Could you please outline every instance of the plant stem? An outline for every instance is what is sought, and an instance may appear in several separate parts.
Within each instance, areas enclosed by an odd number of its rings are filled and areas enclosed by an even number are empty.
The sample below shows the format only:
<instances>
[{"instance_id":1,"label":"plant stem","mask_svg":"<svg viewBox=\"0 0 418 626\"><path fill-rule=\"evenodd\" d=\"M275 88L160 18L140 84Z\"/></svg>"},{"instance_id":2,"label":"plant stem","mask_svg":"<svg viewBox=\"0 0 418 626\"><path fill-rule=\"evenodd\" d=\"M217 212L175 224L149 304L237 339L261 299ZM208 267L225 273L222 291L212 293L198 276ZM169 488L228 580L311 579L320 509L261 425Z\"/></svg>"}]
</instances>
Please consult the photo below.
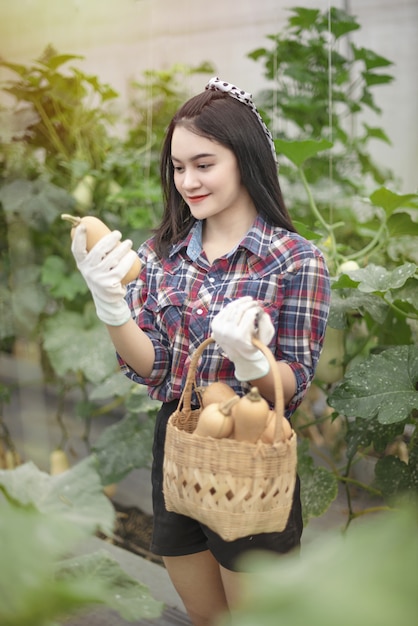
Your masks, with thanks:
<instances>
[{"instance_id":1,"label":"plant stem","mask_svg":"<svg viewBox=\"0 0 418 626\"><path fill-rule=\"evenodd\" d=\"M382 222L378 230L372 239L365 247L358 251L352 254L347 256L347 260L354 260L362 258L369 254L372 250L376 250L383 246L383 240L382 236L386 228L386 222Z\"/></svg>"},{"instance_id":2,"label":"plant stem","mask_svg":"<svg viewBox=\"0 0 418 626\"><path fill-rule=\"evenodd\" d=\"M391 309L399 314L403 317L407 319L418 320L418 315L411 312L409 313L404 312L403 310L399 308L395 305L393 303L389 302L385 299L385 301Z\"/></svg>"},{"instance_id":3,"label":"plant stem","mask_svg":"<svg viewBox=\"0 0 418 626\"><path fill-rule=\"evenodd\" d=\"M367 485L361 482L346 475L336 476L343 484L355 486L373 495L381 497L382 495L381 491Z\"/></svg>"},{"instance_id":4,"label":"plant stem","mask_svg":"<svg viewBox=\"0 0 418 626\"><path fill-rule=\"evenodd\" d=\"M69 161L69 156L54 127L40 102L38 101L34 101L34 105L44 124L46 128L49 132L50 138L57 151L62 154L66 161Z\"/></svg>"},{"instance_id":5,"label":"plant stem","mask_svg":"<svg viewBox=\"0 0 418 626\"><path fill-rule=\"evenodd\" d=\"M334 245L335 246L335 239L333 232L333 230L330 226L324 219L318 209L315 202L311 189L304 173L303 168L299 165L298 171L302 180L302 182L308 197L309 205L314 215L332 239ZM334 251L336 250L334 246Z\"/></svg>"},{"instance_id":6,"label":"plant stem","mask_svg":"<svg viewBox=\"0 0 418 626\"><path fill-rule=\"evenodd\" d=\"M352 514L352 519L354 519L362 516L368 514L372 513L385 511L389 511L393 510L390 506L386 505L381 505L383 506L378 506L366 508Z\"/></svg>"}]
</instances>

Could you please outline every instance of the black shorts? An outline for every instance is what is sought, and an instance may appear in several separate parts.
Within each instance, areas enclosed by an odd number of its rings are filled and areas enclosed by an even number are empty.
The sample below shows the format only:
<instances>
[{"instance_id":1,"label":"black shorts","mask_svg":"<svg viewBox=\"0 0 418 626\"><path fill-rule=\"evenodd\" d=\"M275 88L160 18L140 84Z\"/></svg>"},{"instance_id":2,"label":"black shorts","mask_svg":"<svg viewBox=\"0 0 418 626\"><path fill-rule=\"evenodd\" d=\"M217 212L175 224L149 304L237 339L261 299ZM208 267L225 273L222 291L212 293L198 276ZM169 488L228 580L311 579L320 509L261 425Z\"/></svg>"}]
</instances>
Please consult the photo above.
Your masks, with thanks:
<instances>
[{"instance_id":1,"label":"black shorts","mask_svg":"<svg viewBox=\"0 0 418 626\"><path fill-rule=\"evenodd\" d=\"M303 528L300 495L299 479L297 477L292 507L286 528L282 532L266 533L249 536L232 541L226 541L206 526L191 518L182 515L167 511L165 507L163 492L163 468L164 446L167 422L170 415L177 407L177 401L162 405L156 420L153 449L152 484L153 514L154 516L152 542L150 548L153 553L162 556L182 556L197 553L209 549L219 563L224 567L233 571L237 570L236 558L251 550L266 550L284 554L295 548L299 547Z\"/></svg>"}]
</instances>

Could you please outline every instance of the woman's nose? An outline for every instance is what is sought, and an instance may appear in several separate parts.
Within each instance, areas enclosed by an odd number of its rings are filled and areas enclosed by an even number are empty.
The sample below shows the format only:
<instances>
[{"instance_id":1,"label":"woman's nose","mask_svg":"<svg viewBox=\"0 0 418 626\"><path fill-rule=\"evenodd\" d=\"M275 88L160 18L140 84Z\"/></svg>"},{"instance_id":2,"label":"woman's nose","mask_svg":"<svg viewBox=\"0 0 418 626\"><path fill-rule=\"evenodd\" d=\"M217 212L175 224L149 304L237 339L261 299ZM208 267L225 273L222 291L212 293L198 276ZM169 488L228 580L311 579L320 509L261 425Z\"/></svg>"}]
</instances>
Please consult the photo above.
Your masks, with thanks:
<instances>
[{"instance_id":1,"label":"woman's nose","mask_svg":"<svg viewBox=\"0 0 418 626\"><path fill-rule=\"evenodd\" d=\"M182 187L186 190L190 189L194 189L200 186L200 182L197 174L194 170L190 169L186 169L183 176Z\"/></svg>"}]
</instances>

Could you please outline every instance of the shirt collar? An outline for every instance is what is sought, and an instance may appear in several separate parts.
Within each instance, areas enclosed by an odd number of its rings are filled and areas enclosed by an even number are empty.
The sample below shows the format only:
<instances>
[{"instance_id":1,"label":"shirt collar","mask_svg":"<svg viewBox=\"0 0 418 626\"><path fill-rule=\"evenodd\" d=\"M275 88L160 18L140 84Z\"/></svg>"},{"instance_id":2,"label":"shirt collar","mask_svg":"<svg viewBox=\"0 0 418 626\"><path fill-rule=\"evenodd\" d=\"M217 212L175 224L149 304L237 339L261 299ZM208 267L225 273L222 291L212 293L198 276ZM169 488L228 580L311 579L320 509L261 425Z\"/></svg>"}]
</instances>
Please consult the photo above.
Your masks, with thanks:
<instances>
[{"instance_id":1,"label":"shirt collar","mask_svg":"<svg viewBox=\"0 0 418 626\"><path fill-rule=\"evenodd\" d=\"M261 215L257 215L256 219L242 241L240 242L239 247L245 248L250 252L263 259L267 257L272 238L275 228L267 223ZM202 227L203 223L201 220L197 220L186 237L172 246L169 256L172 257L182 249L186 249L187 254L192 261L196 261L200 255L202 250Z\"/></svg>"},{"instance_id":2,"label":"shirt collar","mask_svg":"<svg viewBox=\"0 0 418 626\"><path fill-rule=\"evenodd\" d=\"M240 244L240 246L245 248L255 255L264 260L268 255L272 239L275 229L275 227L267 223L263 217L259 214L258 214L253 224Z\"/></svg>"},{"instance_id":3,"label":"shirt collar","mask_svg":"<svg viewBox=\"0 0 418 626\"><path fill-rule=\"evenodd\" d=\"M198 220L193 224L191 229L184 239L181 240L172 246L169 253L169 257L171 258L177 254L181 250L185 248L189 257L192 261L196 261L202 250L202 221Z\"/></svg>"}]
</instances>

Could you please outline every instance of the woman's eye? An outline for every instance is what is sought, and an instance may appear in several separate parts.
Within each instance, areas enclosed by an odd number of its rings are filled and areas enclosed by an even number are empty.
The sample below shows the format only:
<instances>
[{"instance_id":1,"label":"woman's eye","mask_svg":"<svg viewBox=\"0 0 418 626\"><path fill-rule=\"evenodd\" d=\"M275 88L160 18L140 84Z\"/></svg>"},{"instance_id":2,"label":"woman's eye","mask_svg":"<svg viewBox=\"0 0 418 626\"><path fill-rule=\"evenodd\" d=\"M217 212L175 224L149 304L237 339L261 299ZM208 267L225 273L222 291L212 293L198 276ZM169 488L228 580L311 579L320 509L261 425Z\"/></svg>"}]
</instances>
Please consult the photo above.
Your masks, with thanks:
<instances>
[{"instance_id":1,"label":"woman's eye","mask_svg":"<svg viewBox=\"0 0 418 626\"><path fill-rule=\"evenodd\" d=\"M173 164L174 171L180 173L185 169L181 166L174 166Z\"/></svg>"}]
</instances>

